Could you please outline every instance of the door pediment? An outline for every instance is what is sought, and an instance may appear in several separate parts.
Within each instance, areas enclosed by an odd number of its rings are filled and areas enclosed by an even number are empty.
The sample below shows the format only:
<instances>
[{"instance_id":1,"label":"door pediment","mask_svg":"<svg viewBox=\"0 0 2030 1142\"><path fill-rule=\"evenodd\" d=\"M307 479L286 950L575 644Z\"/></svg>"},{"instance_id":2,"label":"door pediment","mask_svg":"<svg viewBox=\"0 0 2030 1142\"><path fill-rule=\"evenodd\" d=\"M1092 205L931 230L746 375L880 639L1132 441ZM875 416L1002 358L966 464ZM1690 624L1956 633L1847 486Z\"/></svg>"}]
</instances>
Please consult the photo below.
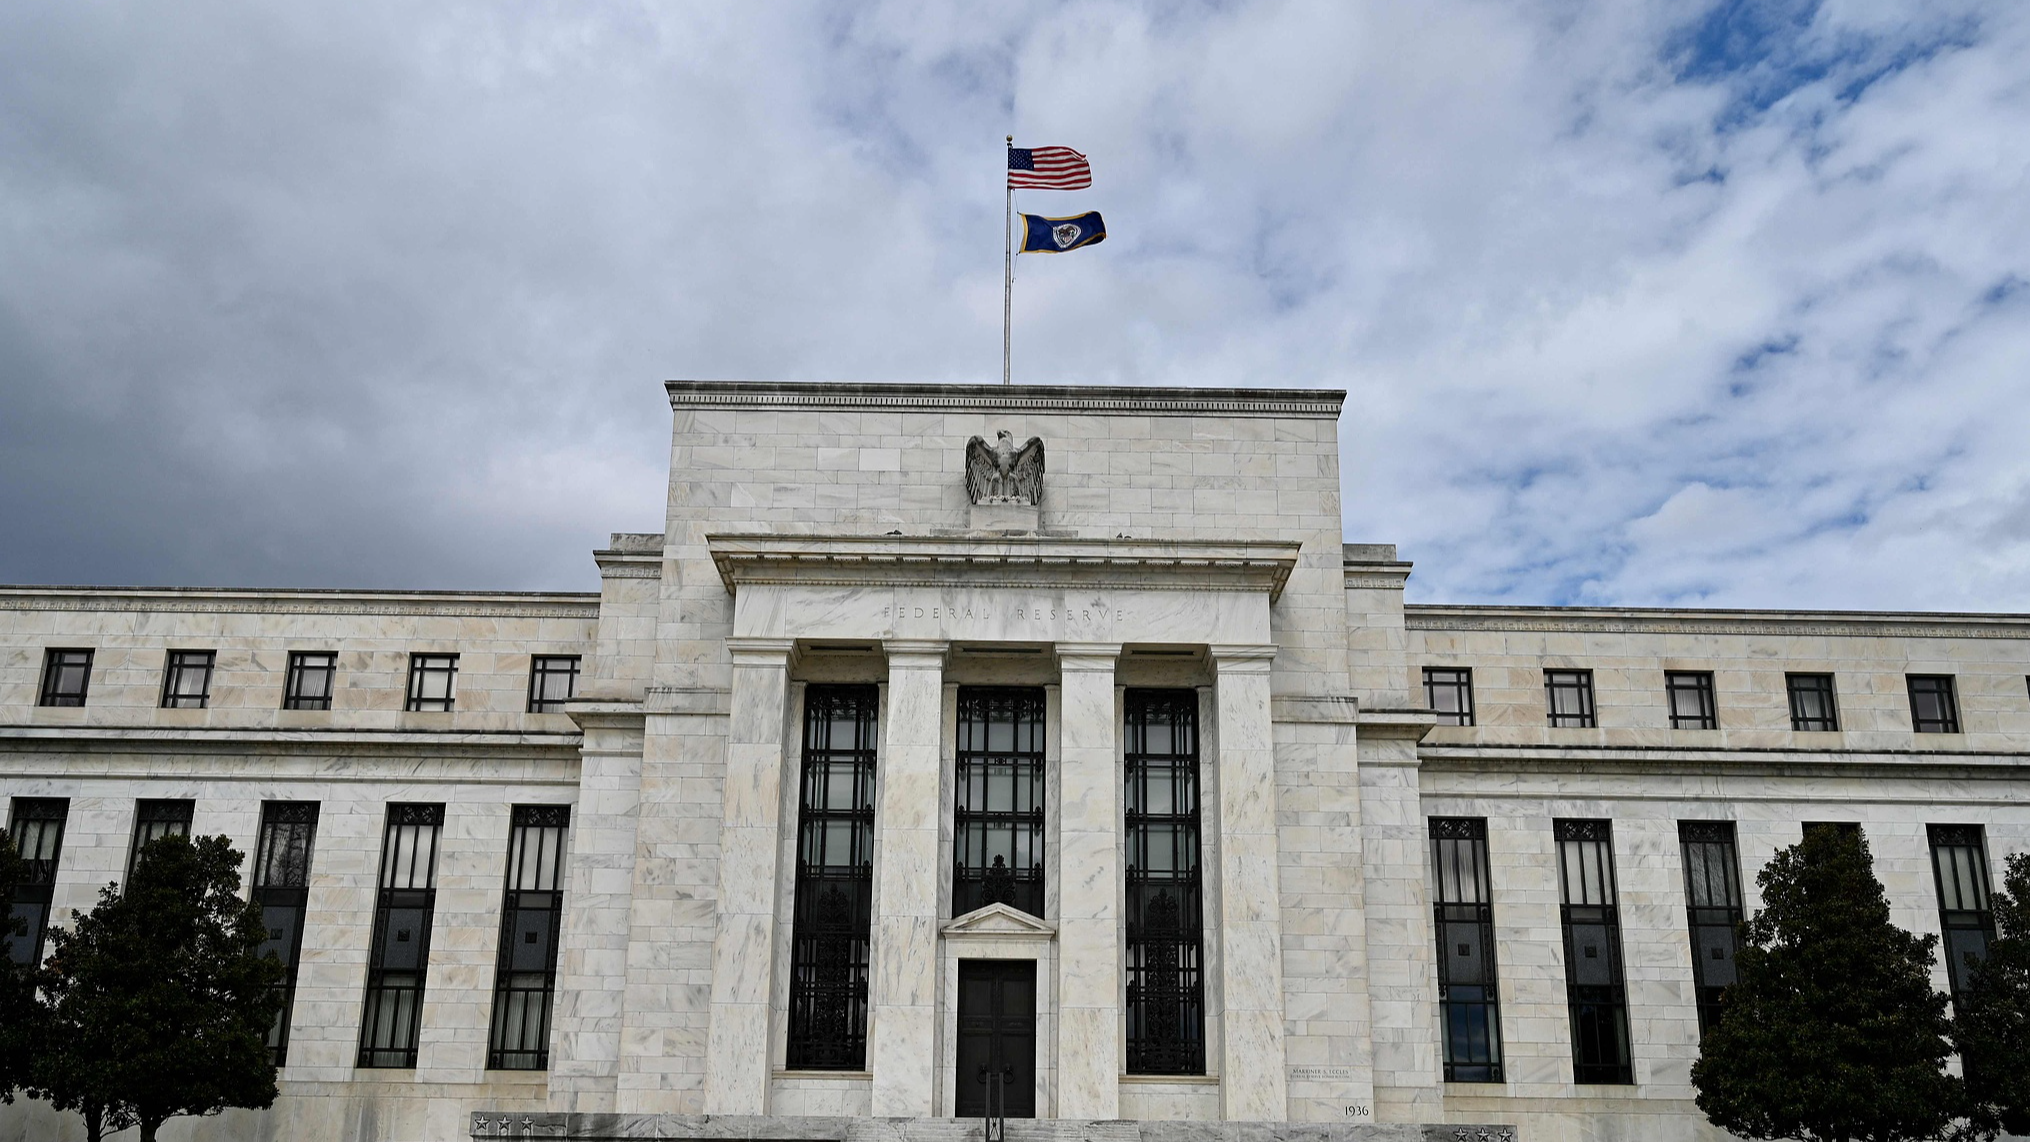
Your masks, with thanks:
<instances>
[{"instance_id":1,"label":"door pediment","mask_svg":"<svg viewBox=\"0 0 2030 1142\"><path fill-rule=\"evenodd\" d=\"M946 937L971 935L1004 937L1008 936L1051 939L1057 934L1055 925L1022 912L1004 903L990 903L954 919L939 930Z\"/></svg>"}]
</instances>

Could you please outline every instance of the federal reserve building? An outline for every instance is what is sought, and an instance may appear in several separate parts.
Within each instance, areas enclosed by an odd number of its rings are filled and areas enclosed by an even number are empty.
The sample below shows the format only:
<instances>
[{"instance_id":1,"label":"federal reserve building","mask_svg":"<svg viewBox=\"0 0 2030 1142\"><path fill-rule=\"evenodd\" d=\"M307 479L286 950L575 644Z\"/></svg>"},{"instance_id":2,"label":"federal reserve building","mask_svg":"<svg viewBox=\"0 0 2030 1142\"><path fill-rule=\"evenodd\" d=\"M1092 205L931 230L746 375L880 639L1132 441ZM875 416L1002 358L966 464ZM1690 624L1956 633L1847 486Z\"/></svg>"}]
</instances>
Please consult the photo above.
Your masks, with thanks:
<instances>
[{"instance_id":1,"label":"federal reserve building","mask_svg":"<svg viewBox=\"0 0 2030 1142\"><path fill-rule=\"evenodd\" d=\"M1934 986L1954 994L1960 952L1984 948L2002 859L2030 844L2030 615L1885 613L1405 604L1414 552L1343 531L1339 391L1257 389L675 382L666 525L591 550L599 592L0 587L0 810L31 871L10 904L29 929L8 950L27 962L161 833L229 836L286 972L274 1107L170 1122L164 1139L278 1142L703 1139L796 1142L1515 1142L1721 1139L1695 1106L1688 1070L1733 978L1737 922L1760 906L1754 874L1813 822L1863 830L1899 927L1944 939ZM0 1142L82 1139L79 1117L23 1098L0 1110Z\"/></svg>"}]
</instances>

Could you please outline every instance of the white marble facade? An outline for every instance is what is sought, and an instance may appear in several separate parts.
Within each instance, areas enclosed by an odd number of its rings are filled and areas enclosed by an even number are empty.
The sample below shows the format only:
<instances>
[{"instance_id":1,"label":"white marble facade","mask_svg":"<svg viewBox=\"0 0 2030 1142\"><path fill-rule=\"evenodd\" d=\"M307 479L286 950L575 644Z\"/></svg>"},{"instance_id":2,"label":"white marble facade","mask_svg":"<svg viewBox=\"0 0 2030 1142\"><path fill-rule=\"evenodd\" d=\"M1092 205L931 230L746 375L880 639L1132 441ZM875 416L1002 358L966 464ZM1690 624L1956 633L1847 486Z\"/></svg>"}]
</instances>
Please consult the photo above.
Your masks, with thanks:
<instances>
[{"instance_id":1,"label":"white marble facade","mask_svg":"<svg viewBox=\"0 0 2030 1142\"><path fill-rule=\"evenodd\" d=\"M663 533L614 536L596 595L0 588L0 808L26 797L69 801L54 899L60 917L123 874L138 798L194 799L193 829L253 846L263 800L315 800L320 810L289 1058L277 1107L171 1126L164 1138L378 1141L571 1131L704 1136L697 1117L773 1123L748 1137L843 1137L832 1122L953 1114L958 965L980 959L1036 963L1037 1115L1062 1120L1513 1125L1523 1138L1707 1138L1686 1078L1698 1038L1677 821L1735 821L1751 908L1754 871L1811 819L1861 822L1903 925L1939 930L1926 825L1980 824L1991 866L2030 844L2030 620L2013 616L1406 606L1394 547L1344 542L1337 430L1343 394L1311 391L674 383L669 515ZM1144 685L1196 691L1201 720L1206 1062L1203 1075L1126 1073L1122 693ZM810 685L876 685L880 709L865 1070L791 1070L785 1066L802 701ZM1045 915L995 905L954 917L951 899L955 695L973 685L1035 685L1046 693ZM548 1070L488 1070L487 1051L510 809L530 803L572 807ZM406 1070L356 1067L383 816L388 802L444 803L445 827L417 1063ZM1551 821L1565 816L1613 820L1633 1057L1632 1084L1575 1085ZM1502 1082L1445 1082L1439 1042L1428 819L1486 818L1504 1044ZM1049 450L1041 505L974 507L965 492L964 443L1004 430ZM289 653L338 653L330 711L281 709ZM579 655L583 673L566 713L526 712L531 655ZM1840 731L1792 730L1785 672L1836 677ZM460 656L452 711L404 712L409 656ZM166 656L185 649L217 652L206 708L161 709ZM1597 727L1547 725L1544 670L1592 671ZM1915 673L1957 680L1958 732L1915 734L1905 679ZM1663 672L1711 673L1718 728L1670 729ZM1436 725L1420 681L1426 666L1472 670L1475 725ZM84 706L39 705L47 651L94 651ZM23 1100L0 1110L0 1142L79 1136L71 1123Z\"/></svg>"}]
</instances>

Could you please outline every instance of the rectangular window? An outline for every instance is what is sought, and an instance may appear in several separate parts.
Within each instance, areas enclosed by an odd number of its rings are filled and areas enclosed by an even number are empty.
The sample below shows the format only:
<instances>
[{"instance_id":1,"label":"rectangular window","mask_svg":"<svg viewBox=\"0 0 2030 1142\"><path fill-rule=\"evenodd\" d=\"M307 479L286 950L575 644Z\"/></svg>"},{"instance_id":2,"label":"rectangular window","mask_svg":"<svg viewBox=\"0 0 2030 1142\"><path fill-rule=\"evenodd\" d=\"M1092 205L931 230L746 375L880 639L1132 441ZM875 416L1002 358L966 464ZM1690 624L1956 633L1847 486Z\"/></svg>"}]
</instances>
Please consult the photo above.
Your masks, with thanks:
<instances>
[{"instance_id":1,"label":"rectangular window","mask_svg":"<svg viewBox=\"0 0 2030 1142\"><path fill-rule=\"evenodd\" d=\"M331 710L337 656L335 652L291 652L289 656L283 708L294 710Z\"/></svg>"},{"instance_id":2,"label":"rectangular window","mask_svg":"<svg viewBox=\"0 0 2030 1142\"><path fill-rule=\"evenodd\" d=\"M455 694L455 681L458 659L457 654L411 654L407 706L408 711L423 711L444 712L452 710Z\"/></svg>"},{"instance_id":3,"label":"rectangular window","mask_svg":"<svg viewBox=\"0 0 2030 1142\"><path fill-rule=\"evenodd\" d=\"M514 806L512 813L488 1060L488 1069L547 1070L561 915L563 867L570 808L563 806Z\"/></svg>"},{"instance_id":4,"label":"rectangular window","mask_svg":"<svg viewBox=\"0 0 2030 1142\"><path fill-rule=\"evenodd\" d=\"M962 915L990 903L1001 902L1038 917L1042 915L1044 896L1044 692L1037 688L966 688L959 691L953 894L953 914Z\"/></svg>"},{"instance_id":5,"label":"rectangular window","mask_svg":"<svg viewBox=\"0 0 2030 1142\"><path fill-rule=\"evenodd\" d=\"M1833 674L1797 674L1786 674L1793 730L1807 732L1835 732L1839 729Z\"/></svg>"},{"instance_id":6,"label":"rectangular window","mask_svg":"<svg viewBox=\"0 0 2030 1142\"><path fill-rule=\"evenodd\" d=\"M1549 724L1554 727L1592 728L1596 726L1592 670L1546 670L1544 674L1546 687Z\"/></svg>"},{"instance_id":7,"label":"rectangular window","mask_svg":"<svg viewBox=\"0 0 2030 1142\"><path fill-rule=\"evenodd\" d=\"M214 651L169 651L167 659L161 702L162 708L203 708L207 706L215 655Z\"/></svg>"},{"instance_id":8,"label":"rectangular window","mask_svg":"<svg viewBox=\"0 0 2030 1142\"><path fill-rule=\"evenodd\" d=\"M32 965L41 962L69 801L56 798L16 798L12 800L9 836L18 855L25 863L22 880L16 885L7 915L26 928L21 935L11 935L11 927L0 929L0 942L17 964Z\"/></svg>"},{"instance_id":9,"label":"rectangular window","mask_svg":"<svg viewBox=\"0 0 2030 1142\"><path fill-rule=\"evenodd\" d=\"M1722 996L1724 989L1735 982L1738 930L1744 916L1735 825L1726 821L1680 821L1679 826L1698 1013L1702 1035L1711 1030L1723 1009Z\"/></svg>"},{"instance_id":10,"label":"rectangular window","mask_svg":"<svg viewBox=\"0 0 2030 1142\"><path fill-rule=\"evenodd\" d=\"M1430 818L1431 873L1437 953L1441 1043L1445 1081L1498 1083L1504 1081L1486 821L1482 818Z\"/></svg>"},{"instance_id":11,"label":"rectangular window","mask_svg":"<svg viewBox=\"0 0 2030 1142\"><path fill-rule=\"evenodd\" d=\"M574 697L581 661L579 656L539 656L532 657L528 712L563 712L565 703Z\"/></svg>"},{"instance_id":12,"label":"rectangular window","mask_svg":"<svg viewBox=\"0 0 2030 1142\"><path fill-rule=\"evenodd\" d=\"M1205 1073L1203 958L1203 899L1200 856L1198 694L1192 689L1126 691L1124 826L1126 900L1127 1072L1133 1074L1201 1074Z\"/></svg>"},{"instance_id":13,"label":"rectangular window","mask_svg":"<svg viewBox=\"0 0 2030 1142\"><path fill-rule=\"evenodd\" d=\"M434 918L435 877L444 810L443 804L396 804L388 805L374 926L370 948L358 1065L363 1068L414 1068L416 1061L431 926Z\"/></svg>"},{"instance_id":14,"label":"rectangular window","mask_svg":"<svg viewBox=\"0 0 2030 1142\"><path fill-rule=\"evenodd\" d=\"M1918 733L1960 733L1960 726L1955 693L1955 681L1952 675L1909 675L1907 679L1914 731Z\"/></svg>"},{"instance_id":15,"label":"rectangular window","mask_svg":"<svg viewBox=\"0 0 2030 1142\"><path fill-rule=\"evenodd\" d=\"M93 653L91 649L50 649L45 652L44 670L38 705L48 707L80 707L85 705Z\"/></svg>"},{"instance_id":16,"label":"rectangular window","mask_svg":"<svg viewBox=\"0 0 2030 1142\"><path fill-rule=\"evenodd\" d=\"M1944 957L1955 1004L1963 1003L1977 965L1985 961L1990 943L1995 938L1995 923L1989 897L1989 881L1982 828L1977 825L1929 825L1928 830L1940 910Z\"/></svg>"},{"instance_id":17,"label":"rectangular window","mask_svg":"<svg viewBox=\"0 0 2030 1142\"><path fill-rule=\"evenodd\" d=\"M1437 716L1438 724L1468 726L1475 725L1471 670L1466 668L1444 668L1426 667L1423 671L1428 706Z\"/></svg>"},{"instance_id":18,"label":"rectangular window","mask_svg":"<svg viewBox=\"0 0 2030 1142\"><path fill-rule=\"evenodd\" d=\"M1713 729L1718 728L1713 674L1709 672L1666 672L1666 686L1669 704L1671 727L1675 729Z\"/></svg>"},{"instance_id":19,"label":"rectangular window","mask_svg":"<svg viewBox=\"0 0 2030 1142\"><path fill-rule=\"evenodd\" d=\"M283 1001L267 1041L278 1067L286 1064L288 1037L303 932L313 846L320 805L315 802L273 801L264 803L251 878L252 901L261 907L267 938L259 952L276 956L284 968L283 978L276 986Z\"/></svg>"},{"instance_id":20,"label":"rectangular window","mask_svg":"<svg viewBox=\"0 0 2030 1142\"><path fill-rule=\"evenodd\" d=\"M861 685L812 685L805 689L794 902L787 1066L793 1069L864 1070L868 1016L871 931L871 854L873 849L879 701L877 687Z\"/></svg>"},{"instance_id":21,"label":"rectangular window","mask_svg":"<svg viewBox=\"0 0 2030 1142\"><path fill-rule=\"evenodd\" d=\"M129 878L144 848L149 842L166 835L189 836L194 812L194 802L186 799L144 800L137 801L135 824L127 867Z\"/></svg>"},{"instance_id":22,"label":"rectangular window","mask_svg":"<svg viewBox=\"0 0 2030 1142\"><path fill-rule=\"evenodd\" d=\"M1574 1063L1574 1082L1581 1084L1628 1084L1633 1082L1625 980L1614 871L1611 821L1558 819L1553 822L1559 857L1565 956Z\"/></svg>"}]
</instances>

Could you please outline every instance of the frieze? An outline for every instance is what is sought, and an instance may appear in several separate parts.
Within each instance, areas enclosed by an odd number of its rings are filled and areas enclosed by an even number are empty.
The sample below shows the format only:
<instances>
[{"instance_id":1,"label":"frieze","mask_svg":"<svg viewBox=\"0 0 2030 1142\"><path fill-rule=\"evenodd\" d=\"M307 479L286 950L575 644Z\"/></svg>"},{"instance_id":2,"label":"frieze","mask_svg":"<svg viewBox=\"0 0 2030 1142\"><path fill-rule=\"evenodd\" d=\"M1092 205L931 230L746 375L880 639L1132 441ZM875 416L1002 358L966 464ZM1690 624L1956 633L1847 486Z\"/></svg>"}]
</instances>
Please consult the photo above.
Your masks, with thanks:
<instances>
[{"instance_id":1,"label":"frieze","mask_svg":"<svg viewBox=\"0 0 2030 1142\"><path fill-rule=\"evenodd\" d=\"M666 387L673 409L717 409L795 411L977 411L1103 413L1338 419L1346 393L1340 390L1221 390L1170 388L1103 388L1076 386L1034 386L763 383L719 381L668 381Z\"/></svg>"},{"instance_id":2,"label":"frieze","mask_svg":"<svg viewBox=\"0 0 2030 1142\"><path fill-rule=\"evenodd\" d=\"M2030 618L2012 616L1993 622L1950 623L1889 615L1852 618L1848 620L1725 617L1705 617L1693 612L1682 616L1572 617L1474 613L1445 608L1420 609L1414 605L1404 608L1407 629L1433 631L1488 630L1555 633L1702 634L1804 636L2003 639L2030 639Z\"/></svg>"},{"instance_id":3,"label":"frieze","mask_svg":"<svg viewBox=\"0 0 2030 1142\"><path fill-rule=\"evenodd\" d=\"M159 595L124 592L106 595L62 594L23 595L0 593L0 611L105 613L116 612L372 616L378 615L487 618L597 618L599 603L596 593L574 599L480 602L449 602L430 598L351 601L293 596L235 597Z\"/></svg>"}]
</instances>

